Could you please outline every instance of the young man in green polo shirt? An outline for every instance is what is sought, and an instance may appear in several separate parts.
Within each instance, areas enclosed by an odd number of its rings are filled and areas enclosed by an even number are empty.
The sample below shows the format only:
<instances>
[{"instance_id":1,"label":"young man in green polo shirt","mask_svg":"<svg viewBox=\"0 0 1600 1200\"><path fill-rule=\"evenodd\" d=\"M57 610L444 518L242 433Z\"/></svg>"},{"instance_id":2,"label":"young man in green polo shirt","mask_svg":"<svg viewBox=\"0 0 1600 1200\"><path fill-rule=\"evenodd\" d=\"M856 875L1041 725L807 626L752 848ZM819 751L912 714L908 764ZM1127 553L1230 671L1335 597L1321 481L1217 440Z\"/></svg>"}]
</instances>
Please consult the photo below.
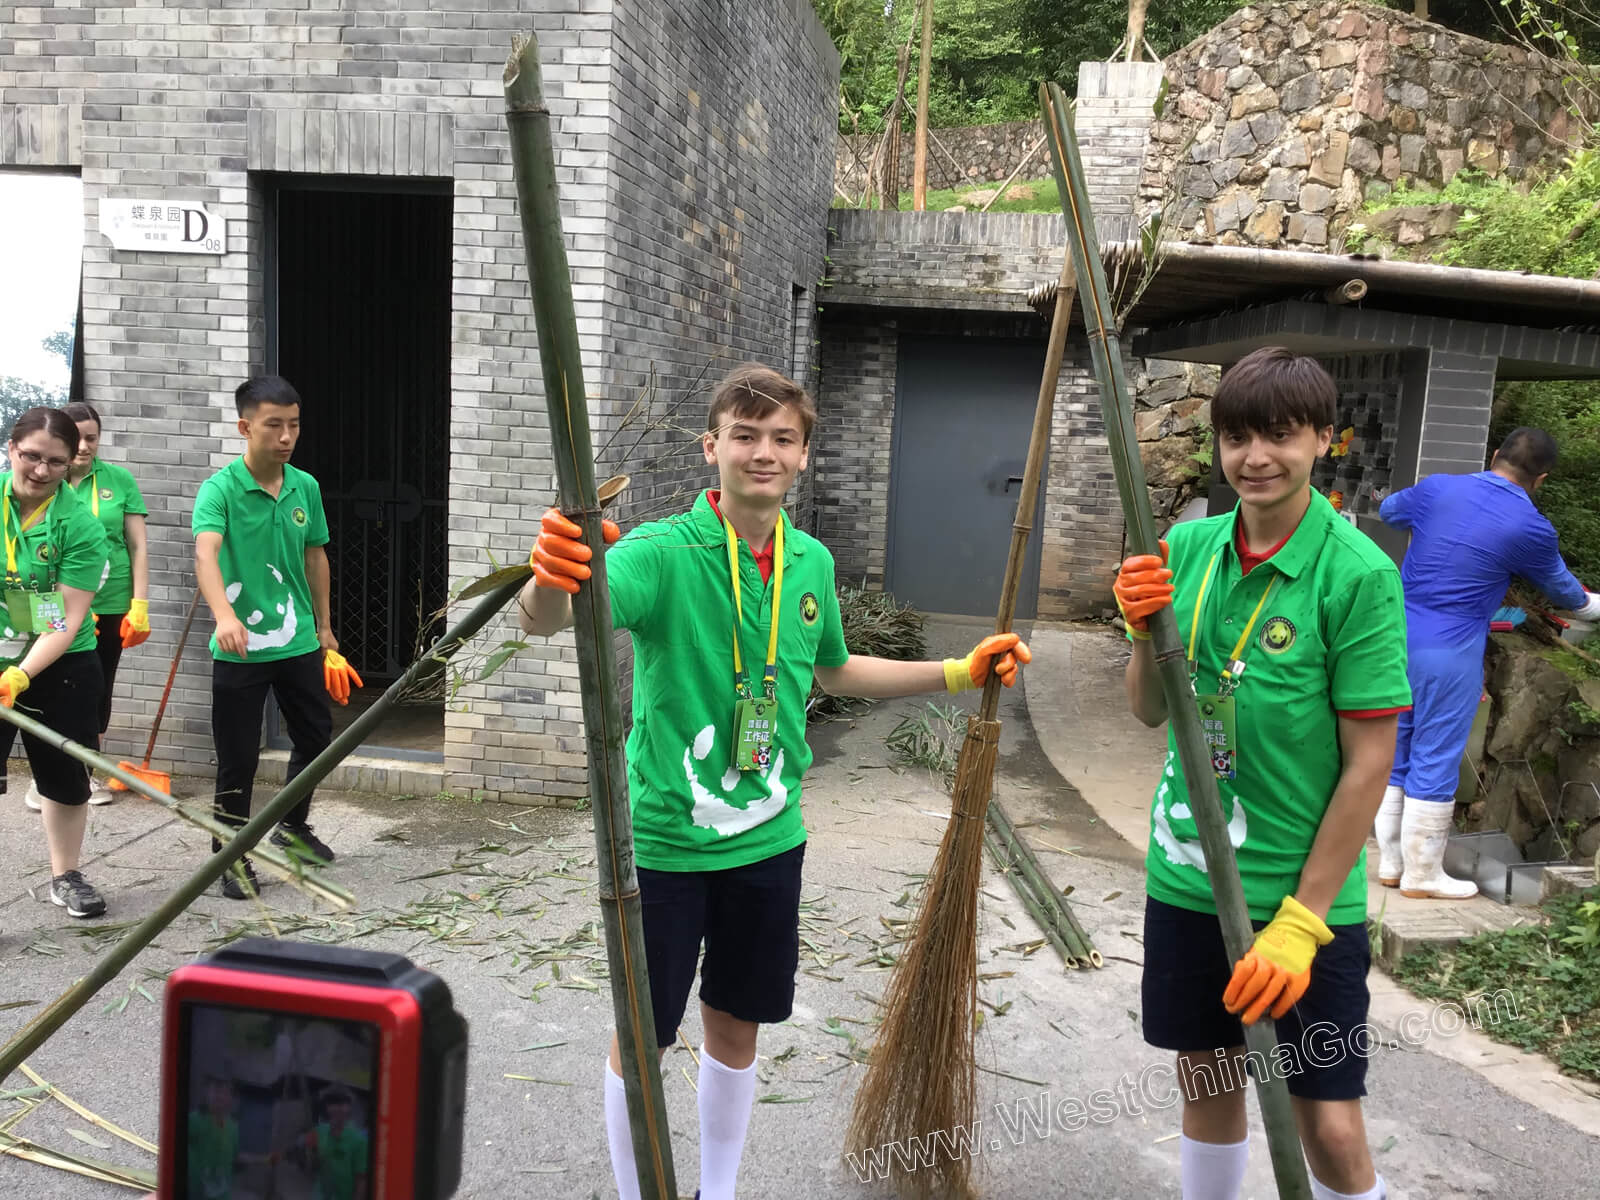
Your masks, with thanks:
<instances>
[{"instance_id":1,"label":"young man in green polo shirt","mask_svg":"<svg viewBox=\"0 0 1600 1200\"><path fill-rule=\"evenodd\" d=\"M305 1134L305 1143L316 1179L318 1200L367 1200L367 1182L370 1175L370 1138L366 1131L350 1123L353 1107L353 1097L343 1086L335 1085L326 1090L320 1098L326 1118Z\"/></svg>"},{"instance_id":2,"label":"young man in green polo shirt","mask_svg":"<svg viewBox=\"0 0 1600 1200\"><path fill-rule=\"evenodd\" d=\"M360 679L339 654L330 619L330 570L325 549L329 536L317 480L288 463L300 433L301 399L293 387L279 376L260 376L236 389L237 426L247 445L243 455L210 477L199 490L192 521L199 586L217 624L213 639L213 734L217 763L216 804L221 819L238 826L248 821L259 753L264 704L269 688L274 692L292 743L287 778L294 779L331 741L330 696L344 704ZM281 821L272 841L323 865L335 857L309 825L310 793ZM243 899L254 894L254 873L246 860L242 879L230 872L222 889L228 898Z\"/></svg>"},{"instance_id":3,"label":"young man in green polo shirt","mask_svg":"<svg viewBox=\"0 0 1600 1200\"><path fill-rule=\"evenodd\" d=\"M1186 651L1256 940L1236 965L1228 961L1174 736L1151 809L1142 1019L1147 1042L1176 1052L1183 1097L1182 1183L1185 1200L1235 1200L1248 1158L1242 1026L1271 1011L1309 1166L1315 1200L1377 1200L1386 1193L1367 1149L1361 1107L1366 1069L1367 969L1365 838L1384 792L1394 752L1398 714L1410 705L1400 574L1390 559L1309 487L1312 466L1330 445L1337 398L1334 382L1317 361L1271 346L1245 356L1225 375L1212 405L1221 470L1241 499L1234 512L1172 527L1168 565L1152 554L1126 560L1114 586L1134 645L1126 679L1131 711L1148 726L1168 719L1148 627L1149 615L1172 603Z\"/></svg>"},{"instance_id":4,"label":"young man in green polo shirt","mask_svg":"<svg viewBox=\"0 0 1600 1200\"><path fill-rule=\"evenodd\" d=\"M703 493L688 512L638 527L605 554L613 624L630 632L634 649L633 722L626 750L647 960L658 1046L675 1041L704 941L700 997L704 1037L698 1086L702 1200L731 1200L753 1102L757 1026L785 1020L791 1011L798 963L798 910L805 831L799 804L802 778L813 758L805 739L805 703L814 677L831 694L884 698L982 686L992 668L1010 687L1030 652L1014 633L985 638L965 660L905 662L851 655L844 643L831 554L784 515L782 501L807 459L816 410L803 388L767 367L749 363L730 374L714 395L703 440L704 460L718 471L720 488ZM571 600L592 556L576 525L551 508L531 557L536 575L519 598L523 630L548 637L571 623ZM615 1037L605 1070L605 1112L614 1175L623 1200L640 1196ZM607 522L606 540L615 542L618 530Z\"/></svg>"}]
</instances>

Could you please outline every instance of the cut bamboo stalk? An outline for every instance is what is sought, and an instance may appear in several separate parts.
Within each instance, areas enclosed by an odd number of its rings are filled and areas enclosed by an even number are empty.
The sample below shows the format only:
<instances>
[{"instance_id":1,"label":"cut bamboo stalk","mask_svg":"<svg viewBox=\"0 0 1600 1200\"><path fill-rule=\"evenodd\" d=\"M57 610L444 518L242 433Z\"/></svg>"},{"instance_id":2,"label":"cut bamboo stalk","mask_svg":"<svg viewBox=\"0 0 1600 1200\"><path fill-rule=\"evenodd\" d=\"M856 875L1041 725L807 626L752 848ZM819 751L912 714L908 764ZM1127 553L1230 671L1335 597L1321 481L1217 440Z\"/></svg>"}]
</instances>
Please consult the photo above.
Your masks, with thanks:
<instances>
[{"instance_id":1,"label":"cut bamboo stalk","mask_svg":"<svg viewBox=\"0 0 1600 1200\"><path fill-rule=\"evenodd\" d=\"M1051 920L1064 927L1063 933L1080 946L1083 965L1098 968L1104 965L1104 960L1078 921L1070 906L1051 881L1037 857L1021 838L1001 805L994 801L988 811L988 819L1001 845L1005 847L1018 872L1051 915Z\"/></svg>"},{"instance_id":2,"label":"cut bamboo stalk","mask_svg":"<svg viewBox=\"0 0 1600 1200\"><path fill-rule=\"evenodd\" d=\"M45 1090L51 1096L81 1118L101 1128L122 1140L152 1154L158 1153L157 1146L149 1141L118 1126L79 1104L42 1078L24 1062L19 1065L20 1073Z\"/></svg>"},{"instance_id":3,"label":"cut bamboo stalk","mask_svg":"<svg viewBox=\"0 0 1600 1200\"><path fill-rule=\"evenodd\" d=\"M929 114L929 94L934 0L922 0L920 61L915 116L915 130L913 172L913 211L926 210Z\"/></svg>"},{"instance_id":4,"label":"cut bamboo stalk","mask_svg":"<svg viewBox=\"0 0 1600 1200\"><path fill-rule=\"evenodd\" d=\"M1013 889L1024 909L1040 928L1046 939L1057 951L1068 969L1077 969L1088 964L1088 954L1081 944L1073 939L1068 929L1058 923L1048 914L1033 888L1024 879L1008 849L991 827L985 834L985 843L998 870L1012 882Z\"/></svg>"},{"instance_id":5,"label":"cut bamboo stalk","mask_svg":"<svg viewBox=\"0 0 1600 1200\"><path fill-rule=\"evenodd\" d=\"M1133 422L1132 406L1082 167L1071 119L1071 107L1058 84L1041 86L1041 102L1072 253L1078 269L1084 320L1099 388L1131 553L1160 554ZM1161 680L1230 964L1242 957L1253 943L1253 931L1191 685L1172 607L1166 606L1149 619ZM1281 1200L1310 1200L1309 1182L1285 1080L1271 1073L1255 1080ZM1270 1063L1277 1043L1274 1022L1265 1017L1245 1028L1247 1047Z\"/></svg>"},{"instance_id":6,"label":"cut bamboo stalk","mask_svg":"<svg viewBox=\"0 0 1600 1200\"><path fill-rule=\"evenodd\" d=\"M516 36L503 78L513 163L561 510L584 530L584 542L594 549L591 578L581 583L572 608L599 870L599 893L605 933L615 1023L641 1195L647 1200L678 1200L646 968L624 749L623 729L606 574L601 509L597 494L579 341L561 218L549 112L544 102L537 41L532 34Z\"/></svg>"}]
</instances>

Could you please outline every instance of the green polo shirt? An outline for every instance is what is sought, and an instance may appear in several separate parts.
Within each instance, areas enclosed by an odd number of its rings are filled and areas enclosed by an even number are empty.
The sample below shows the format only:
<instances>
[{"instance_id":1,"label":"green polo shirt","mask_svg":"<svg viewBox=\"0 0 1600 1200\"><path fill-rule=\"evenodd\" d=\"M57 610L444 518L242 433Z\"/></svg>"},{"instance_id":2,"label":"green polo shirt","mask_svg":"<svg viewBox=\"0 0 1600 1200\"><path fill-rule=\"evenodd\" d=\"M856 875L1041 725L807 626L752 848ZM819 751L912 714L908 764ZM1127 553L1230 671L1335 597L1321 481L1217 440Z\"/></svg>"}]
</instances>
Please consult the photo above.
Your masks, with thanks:
<instances>
[{"instance_id":1,"label":"green polo shirt","mask_svg":"<svg viewBox=\"0 0 1600 1200\"><path fill-rule=\"evenodd\" d=\"M228 1117L219 1124L208 1111L191 1111L188 1122L186 1156L189 1195L196 1200L226 1200L231 1197L236 1156L238 1149L238 1127L235 1119Z\"/></svg>"},{"instance_id":2,"label":"green polo shirt","mask_svg":"<svg viewBox=\"0 0 1600 1200\"><path fill-rule=\"evenodd\" d=\"M1235 545L1236 512L1174 526L1167 535L1175 590L1174 611L1186 650L1202 581L1215 557L1196 638L1197 691L1215 693L1220 673L1270 581L1277 580L1241 654L1247 666L1235 694L1238 777L1217 782L1251 918L1270 921L1284 897L1293 893L1342 771L1338 714L1396 709L1409 705L1403 599L1399 571L1385 553L1338 514L1321 494L1313 493L1310 507L1294 533L1276 553L1243 576ZM1147 888L1150 897L1194 911L1216 912L1175 738L1169 727L1169 754L1152 805ZM1363 852L1327 915L1329 925L1360 923L1366 916L1366 872Z\"/></svg>"},{"instance_id":3,"label":"green polo shirt","mask_svg":"<svg viewBox=\"0 0 1600 1200\"><path fill-rule=\"evenodd\" d=\"M106 572L107 550L104 532L70 487L59 486L44 516L24 531L19 526L14 500L4 536L16 539L17 570L23 590L44 591L63 586L94 593L100 586ZM0 606L0 623L5 625L0 651L0 666L19 663L36 635L22 639L11 629L4 606ZM96 639L93 620L86 617L69 647L67 653L95 649ZM11 472L0 475L0 485L9 499L11 492Z\"/></svg>"},{"instance_id":4,"label":"green polo shirt","mask_svg":"<svg viewBox=\"0 0 1600 1200\"><path fill-rule=\"evenodd\" d=\"M689 512L637 527L605 553L613 624L630 632L634 649L633 724L626 747L637 865L668 871L726 870L763 860L802 844L806 837L800 809L801 781L813 758L805 737L805 706L816 666L839 667L847 658L830 552L783 516L785 541L777 666L777 719L771 765L764 771L739 772L731 768L736 696L732 658L734 610L724 527L703 492ZM749 543L739 539L742 607L741 656L759 693L772 617L773 583L763 583Z\"/></svg>"},{"instance_id":5,"label":"green polo shirt","mask_svg":"<svg viewBox=\"0 0 1600 1200\"><path fill-rule=\"evenodd\" d=\"M354 1200L356 1177L369 1175L368 1151L369 1141L367 1133L348 1124L336 1134L328 1122L320 1122L316 1128L319 1200Z\"/></svg>"},{"instance_id":6,"label":"green polo shirt","mask_svg":"<svg viewBox=\"0 0 1600 1200\"><path fill-rule=\"evenodd\" d=\"M213 656L222 661L275 661L314 652L320 647L305 566L305 550L327 544L329 535L318 483L311 475L285 463L281 492L275 499L256 482L241 456L206 480L198 493L192 520L193 535L211 532L222 534L219 562L228 600L248 632L248 660L218 649L214 634L210 643Z\"/></svg>"},{"instance_id":7,"label":"green polo shirt","mask_svg":"<svg viewBox=\"0 0 1600 1200\"><path fill-rule=\"evenodd\" d=\"M126 538L126 515L147 516L148 510L134 477L125 467L95 458L87 476L71 487L83 504L101 523L107 539L109 571L93 602L93 612L100 614L125 615L133 599L131 557Z\"/></svg>"}]
</instances>

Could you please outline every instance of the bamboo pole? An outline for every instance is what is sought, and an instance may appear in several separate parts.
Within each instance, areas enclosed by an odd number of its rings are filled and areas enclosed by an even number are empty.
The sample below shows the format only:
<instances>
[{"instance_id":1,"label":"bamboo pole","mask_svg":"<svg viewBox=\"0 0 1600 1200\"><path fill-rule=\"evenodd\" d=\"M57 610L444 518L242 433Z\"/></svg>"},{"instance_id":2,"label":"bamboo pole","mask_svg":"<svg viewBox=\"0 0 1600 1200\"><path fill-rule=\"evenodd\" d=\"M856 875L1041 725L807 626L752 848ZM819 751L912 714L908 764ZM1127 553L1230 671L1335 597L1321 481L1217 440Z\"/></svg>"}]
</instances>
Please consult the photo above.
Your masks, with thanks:
<instances>
[{"instance_id":1,"label":"bamboo pole","mask_svg":"<svg viewBox=\"0 0 1600 1200\"><path fill-rule=\"evenodd\" d=\"M913 211L925 211L927 187L929 99L929 78L931 70L931 55L934 0L922 0L922 24L915 132L913 178Z\"/></svg>"},{"instance_id":2,"label":"bamboo pole","mask_svg":"<svg viewBox=\"0 0 1600 1200\"><path fill-rule=\"evenodd\" d=\"M1067 969L1075 970L1088 963L1087 953L1080 944L1073 941L1065 930L1052 920L1030 887L1025 884L1014 884L1014 890L1024 909L1040 928L1046 940L1057 952ZM984 842L1000 873L1014 879L1022 878L1014 858L991 828L985 832Z\"/></svg>"},{"instance_id":3,"label":"bamboo pole","mask_svg":"<svg viewBox=\"0 0 1600 1200\"><path fill-rule=\"evenodd\" d=\"M1082 947L1081 956L1086 966L1102 967L1104 958L1096 949L1064 898L1060 896L1036 856L1019 835L1001 805L992 802L987 818L1000 844L1006 848L1017 871L1053 915L1051 919L1059 924L1065 936Z\"/></svg>"},{"instance_id":4,"label":"bamboo pole","mask_svg":"<svg viewBox=\"0 0 1600 1200\"><path fill-rule=\"evenodd\" d=\"M647 1200L678 1200L646 968L623 743L623 732L606 575L600 504L597 497L579 341L561 220L548 108L544 102L537 41L532 34L516 36L504 75L507 118L549 420L561 511L583 528L585 543L595 548L591 579L581 584L572 606L600 878L599 889L611 978L613 1007L641 1195Z\"/></svg>"},{"instance_id":5,"label":"bamboo pole","mask_svg":"<svg viewBox=\"0 0 1600 1200\"><path fill-rule=\"evenodd\" d=\"M1131 551L1142 554L1160 553L1136 438L1121 352L1067 99L1057 84L1042 85L1041 100L1071 247L1083 284L1082 304ZM1235 963L1250 948L1254 935L1198 713L1172 607L1161 609L1150 621L1163 690L1184 773L1229 960ZM1255 1080L1281 1200L1310 1200L1309 1184L1285 1081L1271 1074ZM1245 1029L1247 1047L1270 1062L1277 1042L1274 1022L1264 1017Z\"/></svg>"},{"instance_id":6,"label":"bamboo pole","mask_svg":"<svg viewBox=\"0 0 1600 1200\"><path fill-rule=\"evenodd\" d=\"M443 669L443 664L515 596L522 586L521 579L505 584L482 599L424 657L416 662L324 750L151 914L132 929L81 978L0 1049L0 1081L6 1077L116 975L234 863L253 848L305 795L309 794L328 773L367 739L405 692L421 678ZM148 786L135 776L119 772L131 789L143 792Z\"/></svg>"}]
</instances>

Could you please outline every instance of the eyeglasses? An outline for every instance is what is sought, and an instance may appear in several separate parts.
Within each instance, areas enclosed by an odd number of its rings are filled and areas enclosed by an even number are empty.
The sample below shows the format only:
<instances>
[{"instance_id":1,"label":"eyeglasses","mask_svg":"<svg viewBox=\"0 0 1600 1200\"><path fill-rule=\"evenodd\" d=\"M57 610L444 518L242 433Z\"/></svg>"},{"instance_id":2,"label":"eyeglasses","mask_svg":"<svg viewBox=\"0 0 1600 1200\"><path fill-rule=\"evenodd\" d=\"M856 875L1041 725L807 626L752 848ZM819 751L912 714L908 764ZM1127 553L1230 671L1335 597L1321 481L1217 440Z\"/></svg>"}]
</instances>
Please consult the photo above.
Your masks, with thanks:
<instances>
[{"instance_id":1,"label":"eyeglasses","mask_svg":"<svg viewBox=\"0 0 1600 1200\"><path fill-rule=\"evenodd\" d=\"M16 454L28 471L34 471L41 465L46 466L51 474L58 474L66 471L71 464L71 460L62 458L47 458L31 450L15 450Z\"/></svg>"}]
</instances>

